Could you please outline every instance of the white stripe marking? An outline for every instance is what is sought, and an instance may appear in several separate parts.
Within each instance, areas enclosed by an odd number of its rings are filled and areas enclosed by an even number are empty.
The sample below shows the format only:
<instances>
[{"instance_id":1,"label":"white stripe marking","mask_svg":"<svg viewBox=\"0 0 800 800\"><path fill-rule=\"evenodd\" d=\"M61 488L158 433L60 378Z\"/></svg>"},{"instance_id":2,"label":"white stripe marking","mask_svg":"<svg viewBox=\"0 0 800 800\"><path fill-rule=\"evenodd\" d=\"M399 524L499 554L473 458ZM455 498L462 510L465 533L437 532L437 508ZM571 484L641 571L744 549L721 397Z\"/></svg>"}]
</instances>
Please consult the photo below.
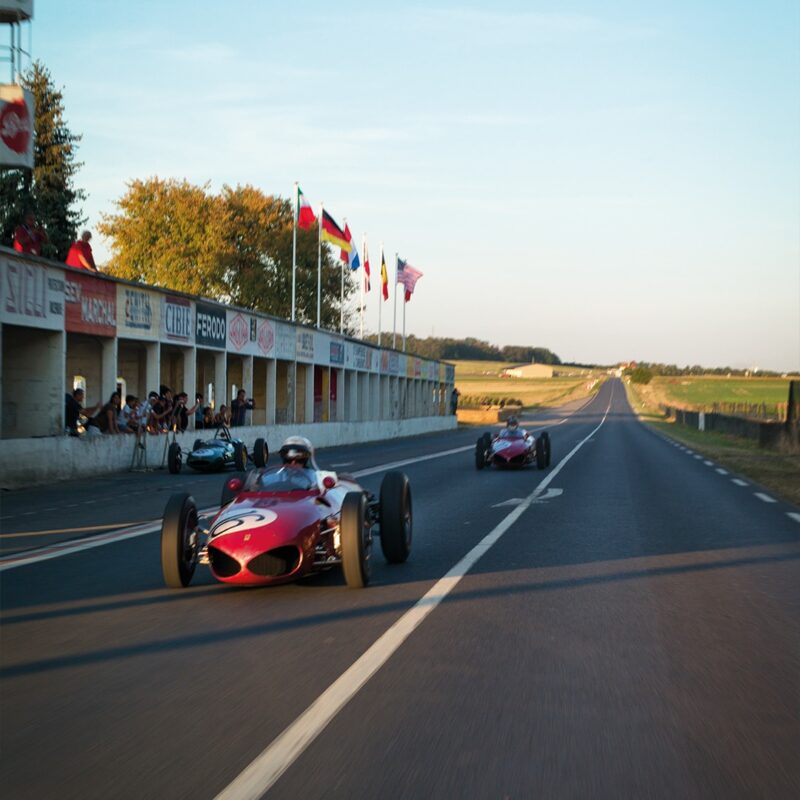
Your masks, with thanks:
<instances>
[{"instance_id":1,"label":"white stripe marking","mask_svg":"<svg viewBox=\"0 0 800 800\"><path fill-rule=\"evenodd\" d=\"M795 521L799 523L800 523L800 513L794 512L787 512L787 516L788 516Z\"/></svg>"},{"instance_id":2,"label":"white stripe marking","mask_svg":"<svg viewBox=\"0 0 800 800\"><path fill-rule=\"evenodd\" d=\"M579 442L540 483L534 491L455 565L407 612L396 622L257 757L228 787L218 794L215 800L258 800L297 759L345 705L394 653L405 640L455 587L478 561L520 517L578 451L600 428L607 418L613 398L613 393L600 424L584 439Z\"/></svg>"},{"instance_id":3,"label":"white stripe marking","mask_svg":"<svg viewBox=\"0 0 800 800\"><path fill-rule=\"evenodd\" d=\"M728 471L722 468L717 468L716 471L718 474L723 475L727 475L728 473Z\"/></svg>"},{"instance_id":4,"label":"white stripe marking","mask_svg":"<svg viewBox=\"0 0 800 800\"><path fill-rule=\"evenodd\" d=\"M703 456L698 454L694 454L694 458L699 460L703 458Z\"/></svg>"},{"instance_id":5,"label":"white stripe marking","mask_svg":"<svg viewBox=\"0 0 800 800\"><path fill-rule=\"evenodd\" d=\"M713 466L713 462L709 460L704 460L703 463L707 466Z\"/></svg>"},{"instance_id":6,"label":"white stripe marking","mask_svg":"<svg viewBox=\"0 0 800 800\"><path fill-rule=\"evenodd\" d=\"M732 481L735 484L743 487L748 485L749 484L745 481L737 478L733 478Z\"/></svg>"},{"instance_id":7,"label":"white stripe marking","mask_svg":"<svg viewBox=\"0 0 800 800\"><path fill-rule=\"evenodd\" d=\"M775 503L778 501L765 493L755 492L755 496L764 502L769 503Z\"/></svg>"}]
</instances>

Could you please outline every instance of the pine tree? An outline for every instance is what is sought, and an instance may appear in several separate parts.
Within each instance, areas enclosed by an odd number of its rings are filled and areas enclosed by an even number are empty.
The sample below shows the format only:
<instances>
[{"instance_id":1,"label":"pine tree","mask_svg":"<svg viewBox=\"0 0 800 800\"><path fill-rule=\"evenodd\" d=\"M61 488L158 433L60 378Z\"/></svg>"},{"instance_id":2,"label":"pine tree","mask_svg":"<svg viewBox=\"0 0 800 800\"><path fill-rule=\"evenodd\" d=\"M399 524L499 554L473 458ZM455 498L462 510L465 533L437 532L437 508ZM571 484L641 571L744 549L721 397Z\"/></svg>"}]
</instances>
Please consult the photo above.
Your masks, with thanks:
<instances>
[{"instance_id":1,"label":"pine tree","mask_svg":"<svg viewBox=\"0 0 800 800\"><path fill-rule=\"evenodd\" d=\"M22 79L23 86L33 92L35 104L34 124L35 134L33 170L10 169L0 172L0 243L11 247L15 228L22 220L26 210L33 210L38 223L44 226L49 240L43 248L42 256L64 260L72 243L77 237L78 228L85 220L77 204L86 199L86 192L74 186L74 177L82 164L76 160L76 146L82 137L71 132L64 118L63 93L54 86L49 70L36 60Z\"/></svg>"}]
</instances>

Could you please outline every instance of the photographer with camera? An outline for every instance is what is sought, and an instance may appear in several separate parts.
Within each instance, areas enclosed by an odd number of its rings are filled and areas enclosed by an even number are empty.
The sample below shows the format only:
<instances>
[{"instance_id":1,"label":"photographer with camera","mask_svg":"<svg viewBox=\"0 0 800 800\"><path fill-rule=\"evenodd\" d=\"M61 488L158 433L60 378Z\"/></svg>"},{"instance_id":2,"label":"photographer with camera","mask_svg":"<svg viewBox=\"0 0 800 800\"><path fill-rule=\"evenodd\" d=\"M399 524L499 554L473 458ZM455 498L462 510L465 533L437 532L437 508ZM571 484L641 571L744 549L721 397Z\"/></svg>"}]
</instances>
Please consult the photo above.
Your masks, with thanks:
<instances>
[{"instance_id":1,"label":"photographer with camera","mask_svg":"<svg viewBox=\"0 0 800 800\"><path fill-rule=\"evenodd\" d=\"M245 389L240 389L237 393L237 398L231 403L231 427L246 425L246 411L254 409L254 399L245 399Z\"/></svg>"}]
</instances>

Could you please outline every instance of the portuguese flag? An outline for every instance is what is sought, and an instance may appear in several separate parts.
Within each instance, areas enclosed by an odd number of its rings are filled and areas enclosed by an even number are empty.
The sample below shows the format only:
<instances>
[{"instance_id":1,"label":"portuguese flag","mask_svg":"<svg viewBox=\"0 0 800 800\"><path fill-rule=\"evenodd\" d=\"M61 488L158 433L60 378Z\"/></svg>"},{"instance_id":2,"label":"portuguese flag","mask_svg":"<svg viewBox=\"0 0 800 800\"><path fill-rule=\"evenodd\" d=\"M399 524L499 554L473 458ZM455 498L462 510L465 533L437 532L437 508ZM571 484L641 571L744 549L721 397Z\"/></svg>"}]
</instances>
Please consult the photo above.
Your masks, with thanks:
<instances>
[{"instance_id":1,"label":"portuguese flag","mask_svg":"<svg viewBox=\"0 0 800 800\"><path fill-rule=\"evenodd\" d=\"M332 217L323 209L321 225L322 223L321 239L337 246L341 248L342 252L348 254L352 251L352 246L345 233L338 225Z\"/></svg>"},{"instance_id":2,"label":"portuguese flag","mask_svg":"<svg viewBox=\"0 0 800 800\"><path fill-rule=\"evenodd\" d=\"M296 214L297 226L302 229L308 229L312 227L317 220L310 204L298 185L297 192L297 201Z\"/></svg>"}]
</instances>

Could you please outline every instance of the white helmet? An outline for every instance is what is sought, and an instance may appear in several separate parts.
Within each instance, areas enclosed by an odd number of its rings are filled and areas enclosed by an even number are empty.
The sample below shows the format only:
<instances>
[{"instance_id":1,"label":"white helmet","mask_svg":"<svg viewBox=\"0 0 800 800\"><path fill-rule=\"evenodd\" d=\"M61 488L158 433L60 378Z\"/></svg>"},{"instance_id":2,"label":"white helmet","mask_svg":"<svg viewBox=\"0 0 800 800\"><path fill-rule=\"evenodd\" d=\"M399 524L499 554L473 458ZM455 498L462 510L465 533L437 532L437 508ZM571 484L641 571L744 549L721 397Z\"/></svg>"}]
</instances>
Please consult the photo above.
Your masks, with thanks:
<instances>
[{"instance_id":1,"label":"white helmet","mask_svg":"<svg viewBox=\"0 0 800 800\"><path fill-rule=\"evenodd\" d=\"M305 437L299 436L290 436L284 442L279 451L282 460L284 464L299 464L305 467L310 467L317 470L314 454L314 450L310 440Z\"/></svg>"}]
</instances>

